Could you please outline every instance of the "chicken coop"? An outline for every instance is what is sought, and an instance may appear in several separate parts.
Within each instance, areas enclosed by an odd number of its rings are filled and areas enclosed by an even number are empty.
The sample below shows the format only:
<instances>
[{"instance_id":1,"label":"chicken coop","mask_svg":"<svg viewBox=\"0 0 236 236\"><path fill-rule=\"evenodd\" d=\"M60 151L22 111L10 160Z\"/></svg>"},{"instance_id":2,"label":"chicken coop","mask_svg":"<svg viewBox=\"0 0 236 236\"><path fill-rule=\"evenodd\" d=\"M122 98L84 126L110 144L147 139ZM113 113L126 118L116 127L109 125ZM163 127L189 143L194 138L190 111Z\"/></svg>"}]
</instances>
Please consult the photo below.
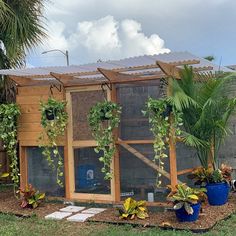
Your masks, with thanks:
<instances>
[{"instance_id":1,"label":"chicken coop","mask_svg":"<svg viewBox=\"0 0 236 236\"><path fill-rule=\"evenodd\" d=\"M175 186L179 182L187 182L186 174L199 164L194 150L180 142L175 143L170 136L167 152L168 157L163 161L166 168L162 169L152 161L154 153L153 148L153 136L150 130L149 119L142 114L148 97L158 98L168 95L170 85L168 81L169 76L175 76L175 69L185 65L191 65L195 71L217 71L219 67L202 58L197 57L187 52L174 52L172 53L128 58L120 60L101 62L76 66L33 68L4 70L0 71L0 75L7 75L14 83L17 89L16 102L20 107L21 113L18 123L18 134L20 169L20 183L22 187L27 184L31 184L41 191L45 192L50 196L64 197L71 200L108 203L118 203L128 196L132 196L136 199L148 199L148 195L154 196L154 202L162 201L161 194L167 185ZM40 101L45 101L50 97L67 102L66 108L69 118L65 135L59 139L59 150L64 160L64 188L57 185L55 172L50 169L43 155L38 143L38 138L42 130L41 121L41 115L39 109ZM88 114L91 107L97 103L105 100L112 101L120 104L122 108L120 125L113 133L116 141L116 151L112 163L113 176L111 180L104 180L104 176L101 170L102 165L98 158L98 154L94 150L97 144L91 133L88 121ZM162 187L156 187L157 172L161 173ZM223 71L232 71L227 68L221 67Z\"/></svg>"}]
</instances>

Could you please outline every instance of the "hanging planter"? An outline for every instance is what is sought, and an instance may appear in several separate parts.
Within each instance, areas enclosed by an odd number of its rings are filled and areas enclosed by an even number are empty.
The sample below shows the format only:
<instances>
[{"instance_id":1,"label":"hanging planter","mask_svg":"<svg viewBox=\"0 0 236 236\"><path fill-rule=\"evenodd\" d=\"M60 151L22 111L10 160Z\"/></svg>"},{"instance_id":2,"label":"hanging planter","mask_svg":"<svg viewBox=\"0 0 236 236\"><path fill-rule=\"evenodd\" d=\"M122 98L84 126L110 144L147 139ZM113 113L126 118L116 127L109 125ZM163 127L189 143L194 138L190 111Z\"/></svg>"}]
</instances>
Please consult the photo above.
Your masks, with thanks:
<instances>
[{"instance_id":1,"label":"hanging planter","mask_svg":"<svg viewBox=\"0 0 236 236\"><path fill-rule=\"evenodd\" d=\"M112 159L115 153L115 141L113 135L113 130L119 126L120 120L121 107L117 104L113 102L109 101L103 101L105 102L100 102L93 106L90 110L88 117L89 124L92 132L92 134L95 139L97 143L97 147L94 149L96 153L102 154L99 159L103 164L102 173L106 174L105 175L104 179L108 180L112 178L112 172L110 167Z\"/></svg>"},{"instance_id":2,"label":"hanging planter","mask_svg":"<svg viewBox=\"0 0 236 236\"><path fill-rule=\"evenodd\" d=\"M172 127L175 130L174 135L178 137L181 133L180 126L182 126L182 113L178 111L173 107L168 98L154 99L150 97L146 104L146 110L142 112L146 116L148 116L151 127L150 129L154 136L154 142L153 146L154 150L154 156L153 161L158 164L160 169L164 169L164 164L163 159L167 157L166 150L166 143L168 143L170 134L170 114L173 113L173 120ZM160 178L162 174L158 173L157 182L157 186L161 186L161 182Z\"/></svg>"},{"instance_id":3,"label":"hanging planter","mask_svg":"<svg viewBox=\"0 0 236 236\"><path fill-rule=\"evenodd\" d=\"M20 109L18 105L16 104L0 104L0 139L2 140L8 156L10 160L11 176L13 183L14 181L14 186L17 187L19 183L19 170L18 166L17 145L17 120L20 114Z\"/></svg>"},{"instance_id":4,"label":"hanging planter","mask_svg":"<svg viewBox=\"0 0 236 236\"><path fill-rule=\"evenodd\" d=\"M45 115L47 120L54 120L58 113L59 112L58 109L52 108L52 107L45 110Z\"/></svg>"},{"instance_id":5,"label":"hanging planter","mask_svg":"<svg viewBox=\"0 0 236 236\"><path fill-rule=\"evenodd\" d=\"M68 121L68 115L66 111L65 112L66 102L64 101L58 101L53 98L49 98L46 102L40 102L41 118L41 124L44 130L39 137L40 145L43 149L42 153L48 162L49 166L54 170L56 169L57 177L57 182L59 186L63 187L63 180L62 182L63 174L63 158L60 153L57 143L58 143L58 138L64 135L65 131ZM55 166L54 159L58 160Z\"/></svg>"}]
</instances>

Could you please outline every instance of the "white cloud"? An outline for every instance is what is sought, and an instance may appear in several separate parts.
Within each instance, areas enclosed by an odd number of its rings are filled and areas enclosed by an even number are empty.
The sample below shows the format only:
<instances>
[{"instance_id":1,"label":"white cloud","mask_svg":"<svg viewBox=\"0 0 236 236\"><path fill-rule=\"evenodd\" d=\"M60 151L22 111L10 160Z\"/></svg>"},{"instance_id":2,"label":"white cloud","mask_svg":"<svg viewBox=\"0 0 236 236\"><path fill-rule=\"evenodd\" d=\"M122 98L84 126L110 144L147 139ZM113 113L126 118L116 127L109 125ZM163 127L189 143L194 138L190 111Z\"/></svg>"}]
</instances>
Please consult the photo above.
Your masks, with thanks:
<instances>
[{"instance_id":1,"label":"white cloud","mask_svg":"<svg viewBox=\"0 0 236 236\"><path fill-rule=\"evenodd\" d=\"M51 21L49 25L49 41L46 43L47 47L45 50L54 49L68 50L73 64L78 64L86 62L96 61L99 59L106 60L117 59L147 54L155 54L169 52L170 50L164 47L164 42L157 34L153 34L149 37L144 34L140 23L134 20L126 19L118 21L112 16L108 16L92 21L82 21L77 23L77 27L73 30L68 30L63 22L59 22ZM52 60L47 63L52 64Z\"/></svg>"},{"instance_id":2,"label":"white cloud","mask_svg":"<svg viewBox=\"0 0 236 236\"><path fill-rule=\"evenodd\" d=\"M53 30L49 30L49 35L52 35L50 42L47 42L47 48L52 47L60 47L69 49L70 56L72 64L78 64L90 61L94 61L98 59L117 58L143 54L152 54L158 47L160 52L165 48L163 38L168 47L175 51L183 51L187 50L199 56L204 56L213 54L220 59L222 55L224 64L231 64L235 63L234 56L236 52L234 48L236 37L236 29L234 25L236 18L235 10L236 8L236 1L228 0L214 0L209 1L201 0L194 1L184 0L170 0L166 1L160 0L94 0L49 0L47 4L46 15L50 29L54 21ZM52 64L58 65L66 63L62 55L58 54L50 55L46 57L58 56L62 59L55 58L55 62L44 60L34 58L33 64L37 65ZM43 47L40 52L47 49ZM40 57L39 53L35 57ZM124 26L125 22L129 25ZM107 17L110 15L114 17Z\"/></svg>"},{"instance_id":3,"label":"white cloud","mask_svg":"<svg viewBox=\"0 0 236 236\"><path fill-rule=\"evenodd\" d=\"M161 53L170 52L170 50L164 47L164 40L160 38L157 34L153 34L149 37L145 35L142 31L142 29L141 24L136 21L127 19L121 22L121 34L123 37L123 46L122 55L129 56L136 56L144 54L156 54Z\"/></svg>"},{"instance_id":4,"label":"white cloud","mask_svg":"<svg viewBox=\"0 0 236 236\"><path fill-rule=\"evenodd\" d=\"M76 32L69 37L69 41L75 48L79 46L78 44L88 49L92 53L101 52L105 49L107 50L111 50L121 47L119 39L118 32L119 23L111 16L107 16L96 21L87 21L79 22L78 25Z\"/></svg>"},{"instance_id":5,"label":"white cloud","mask_svg":"<svg viewBox=\"0 0 236 236\"><path fill-rule=\"evenodd\" d=\"M68 42L64 34L65 32L66 26L63 22L57 21L59 22L51 21L49 24L48 31L49 37L47 42L46 40L46 44L45 44L47 48L45 49L59 48L57 49L66 50L68 47Z\"/></svg>"}]
</instances>

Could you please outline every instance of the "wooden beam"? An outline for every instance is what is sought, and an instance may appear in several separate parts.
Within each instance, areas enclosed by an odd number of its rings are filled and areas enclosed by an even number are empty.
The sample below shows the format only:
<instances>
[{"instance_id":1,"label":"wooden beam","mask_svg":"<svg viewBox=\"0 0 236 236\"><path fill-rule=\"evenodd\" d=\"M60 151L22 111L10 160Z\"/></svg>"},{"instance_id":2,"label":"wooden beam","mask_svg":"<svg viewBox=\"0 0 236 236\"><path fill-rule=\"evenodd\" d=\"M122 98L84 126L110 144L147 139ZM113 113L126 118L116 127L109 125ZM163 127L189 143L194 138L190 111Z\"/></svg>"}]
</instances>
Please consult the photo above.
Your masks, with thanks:
<instances>
[{"instance_id":1,"label":"wooden beam","mask_svg":"<svg viewBox=\"0 0 236 236\"><path fill-rule=\"evenodd\" d=\"M15 82L17 86L43 86L57 83L57 81L45 80L41 79L43 80L35 80L31 78L22 76L9 76L10 79Z\"/></svg>"},{"instance_id":2,"label":"wooden beam","mask_svg":"<svg viewBox=\"0 0 236 236\"><path fill-rule=\"evenodd\" d=\"M190 168L182 170L177 172L177 175L181 175L192 172L194 169L199 168L197 167L193 168Z\"/></svg>"},{"instance_id":3,"label":"wooden beam","mask_svg":"<svg viewBox=\"0 0 236 236\"><path fill-rule=\"evenodd\" d=\"M154 142L154 140L117 140L117 142L115 143L120 144L153 144Z\"/></svg>"},{"instance_id":4,"label":"wooden beam","mask_svg":"<svg viewBox=\"0 0 236 236\"><path fill-rule=\"evenodd\" d=\"M29 83L32 83L33 80L30 78L23 77L19 76L9 76L9 78L19 86L24 86Z\"/></svg>"},{"instance_id":5,"label":"wooden beam","mask_svg":"<svg viewBox=\"0 0 236 236\"><path fill-rule=\"evenodd\" d=\"M167 178L170 179L171 179L171 175L167 172L164 170L163 170L157 165L152 161L150 160L145 156L137 150L129 145L127 144L121 143L120 145L135 156L146 164L150 167L157 171ZM178 181L178 183L181 183L181 181ZM119 141L121 141L120 138Z\"/></svg>"},{"instance_id":6,"label":"wooden beam","mask_svg":"<svg viewBox=\"0 0 236 236\"><path fill-rule=\"evenodd\" d=\"M50 72L50 75L58 81L64 86L65 86L67 85L69 81L73 81L74 80L74 76L70 75L56 73Z\"/></svg>"},{"instance_id":7,"label":"wooden beam","mask_svg":"<svg viewBox=\"0 0 236 236\"><path fill-rule=\"evenodd\" d=\"M175 66L176 65L171 65L171 64L160 61L156 61L156 63L159 67L163 73L169 77L171 77L177 79L181 79L181 69Z\"/></svg>"}]
</instances>

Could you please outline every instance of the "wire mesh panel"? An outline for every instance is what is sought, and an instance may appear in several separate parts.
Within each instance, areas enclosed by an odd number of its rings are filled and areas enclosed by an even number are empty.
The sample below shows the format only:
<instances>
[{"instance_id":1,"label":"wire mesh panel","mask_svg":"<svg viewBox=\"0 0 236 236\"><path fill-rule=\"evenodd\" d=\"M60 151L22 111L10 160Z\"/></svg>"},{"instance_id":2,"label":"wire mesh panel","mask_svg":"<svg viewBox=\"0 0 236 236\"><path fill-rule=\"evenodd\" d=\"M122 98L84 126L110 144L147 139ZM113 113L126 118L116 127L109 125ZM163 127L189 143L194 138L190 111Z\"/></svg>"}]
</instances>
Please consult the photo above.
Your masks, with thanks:
<instances>
[{"instance_id":1,"label":"wire mesh panel","mask_svg":"<svg viewBox=\"0 0 236 236\"><path fill-rule=\"evenodd\" d=\"M88 147L84 148L78 148L74 150L75 176L75 192L82 193L105 194L110 194L110 181L108 180L104 180L104 174L100 171L103 166L103 165L99 160L100 154L95 153L94 148L92 147Z\"/></svg>"},{"instance_id":2,"label":"wire mesh panel","mask_svg":"<svg viewBox=\"0 0 236 236\"><path fill-rule=\"evenodd\" d=\"M88 122L88 116L90 108L98 102L100 102L104 100L104 96L107 94L100 90L95 90L93 91L85 91L73 92L71 93L72 103L72 108L73 128L73 140L93 140L90 129Z\"/></svg>"},{"instance_id":3,"label":"wire mesh panel","mask_svg":"<svg viewBox=\"0 0 236 236\"><path fill-rule=\"evenodd\" d=\"M52 196L59 196L63 197L65 192L64 188L59 186L57 183L56 170L52 170L48 165L48 163L44 156L42 154L42 148L34 147L28 147L27 149L28 171L28 183L33 185L34 187L42 192L45 192L47 195ZM59 147L59 150L62 156L64 155L63 148L64 147ZM56 166L57 161L55 158L54 162Z\"/></svg>"},{"instance_id":4,"label":"wire mesh panel","mask_svg":"<svg viewBox=\"0 0 236 236\"><path fill-rule=\"evenodd\" d=\"M120 135L121 139L130 140L135 139L133 140L142 139L151 139L154 137L150 131L149 125L148 118L143 115L142 111L145 110L145 104L148 98L148 97L157 98L161 97L160 79L154 83L144 84L140 83L129 85L122 85L118 87L117 91L119 104L121 104L122 108L121 120L120 129Z\"/></svg>"},{"instance_id":5,"label":"wire mesh panel","mask_svg":"<svg viewBox=\"0 0 236 236\"><path fill-rule=\"evenodd\" d=\"M223 163L230 165L233 169L233 173L232 175L233 179L236 179L236 115L234 114L231 118L229 122L229 129L231 130L231 134L227 137L223 143L222 143L217 160L219 165L220 165Z\"/></svg>"},{"instance_id":6,"label":"wire mesh panel","mask_svg":"<svg viewBox=\"0 0 236 236\"><path fill-rule=\"evenodd\" d=\"M177 170L179 171L187 169L189 169L197 167L201 165L199 160L195 149L187 146L183 143L176 143L176 148L177 166ZM194 184L192 180L188 178L189 173L184 174L180 175L179 174L178 179L181 181L189 185L189 186L193 186L193 184Z\"/></svg>"},{"instance_id":7,"label":"wire mesh panel","mask_svg":"<svg viewBox=\"0 0 236 236\"><path fill-rule=\"evenodd\" d=\"M120 174L121 190L121 194L122 200L128 196L132 196L136 199L150 200L147 195L153 195L155 201L165 201L166 193L166 185L170 184L170 180L163 176L159 177L158 176L157 168L159 168L158 163L154 163L153 160L154 153L153 152L153 148L151 144L150 145L144 144L146 145L131 145L133 153L126 148L122 147L120 149ZM164 161L165 163L164 170L169 172L169 160L167 157ZM158 183L159 179L162 183L159 187Z\"/></svg>"}]
</instances>

